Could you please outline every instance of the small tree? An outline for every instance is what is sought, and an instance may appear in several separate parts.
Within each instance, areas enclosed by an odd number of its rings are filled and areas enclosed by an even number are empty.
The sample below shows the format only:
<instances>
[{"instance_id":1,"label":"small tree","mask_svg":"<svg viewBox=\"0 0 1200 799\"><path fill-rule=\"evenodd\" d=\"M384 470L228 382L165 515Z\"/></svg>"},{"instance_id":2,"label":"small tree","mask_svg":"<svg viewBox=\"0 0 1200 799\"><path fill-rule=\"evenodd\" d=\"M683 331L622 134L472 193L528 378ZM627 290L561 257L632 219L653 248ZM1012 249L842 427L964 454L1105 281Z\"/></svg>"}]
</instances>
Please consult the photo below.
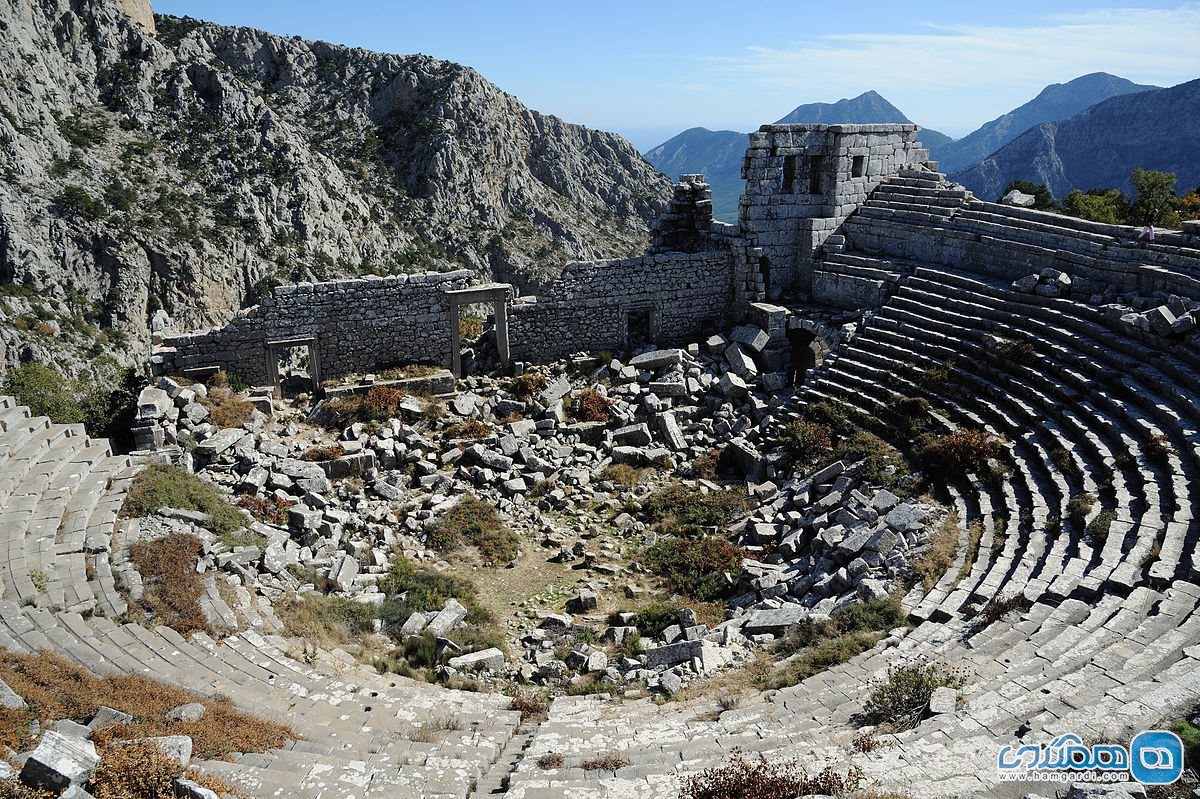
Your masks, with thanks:
<instances>
[{"instance_id":1,"label":"small tree","mask_svg":"<svg viewBox=\"0 0 1200 799\"><path fill-rule=\"evenodd\" d=\"M1093 189L1086 191L1074 190L1065 197L1062 204L1064 212L1071 216L1091 221L1112 224L1124 224L1128 218L1130 202L1118 189L1108 189Z\"/></svg>"},{"instance_id":2,"label":"small tree","mask_svg":"<svg viewBox=\"0 0 1200 799\"><path fill-rule=\"evenodd\" d=\"M1138 166L1131 175L1129 180L1136 192L1130 210L1129 223L1159 225L1170 228L1177 228L1179 223L1179 210L1181 202L1175 191L1176 177L1175 173L1144 169Z\"/></svg>"},{"instance_id":3,"label":"small tree","mask_svg":"<svg viewBox=\"0 0 1200 799\"><path fill-rule=\"evenodd\" d=\"M1033 207L1037 210L1055 210L1057 205L1051 192L1045 184L1035 184L1026 180L1012 180L1006 186L1001 194L1001 198L1014 189L1026 194L1034 196L1035 202Z\"/></svg>"}]
</instances>

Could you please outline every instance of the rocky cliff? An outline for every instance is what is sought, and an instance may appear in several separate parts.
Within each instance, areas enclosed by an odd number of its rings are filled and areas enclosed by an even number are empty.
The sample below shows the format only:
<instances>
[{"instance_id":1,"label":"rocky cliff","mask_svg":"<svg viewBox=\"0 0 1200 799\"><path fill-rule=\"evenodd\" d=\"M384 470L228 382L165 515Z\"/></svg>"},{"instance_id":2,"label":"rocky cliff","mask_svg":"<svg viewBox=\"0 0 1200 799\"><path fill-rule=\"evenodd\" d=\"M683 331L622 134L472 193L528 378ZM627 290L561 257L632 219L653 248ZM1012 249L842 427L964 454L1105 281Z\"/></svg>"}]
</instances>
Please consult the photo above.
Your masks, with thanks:
<instances>
[{"instance_id":1,"label":"rocky cliff","mask_svg":"<svg viewBox=\"0 0 1200 799\"><path fill-rule=\"evenodd\" d=\"M1059 199L1074 189L1117 188L1128 193L1133 190L1127 179L1136 167L1177 173L1177 188L1183 191L1200 185L1200 161L1195 157L1200 145L1200 79L1172 87L1123 95L1101 102L1063 121L1038 124L977 164L950 175L985 200L996 200L1010 180L1021 179L1048 186Z\"/></svg>"},{"instance_id":2,"label":"rocky cliff","mask_svg":"<svg viewBox=\"0 0 1200 799\"><path fill-rule=\"evenodd\" d=\"M568 259L634 255L646 241L647 222L669 198L670 186L625 140L532 111L469 68L423 56L387 55L165 16L147 22L145 0L0 0L0 370L25 358L55 359L75 365L108 351L123 358L144 350L152 318L168 314L177 329L220 323L275 283L347 275L466 267L478 274L534 288Z\"/></svg>"}]
</instances>

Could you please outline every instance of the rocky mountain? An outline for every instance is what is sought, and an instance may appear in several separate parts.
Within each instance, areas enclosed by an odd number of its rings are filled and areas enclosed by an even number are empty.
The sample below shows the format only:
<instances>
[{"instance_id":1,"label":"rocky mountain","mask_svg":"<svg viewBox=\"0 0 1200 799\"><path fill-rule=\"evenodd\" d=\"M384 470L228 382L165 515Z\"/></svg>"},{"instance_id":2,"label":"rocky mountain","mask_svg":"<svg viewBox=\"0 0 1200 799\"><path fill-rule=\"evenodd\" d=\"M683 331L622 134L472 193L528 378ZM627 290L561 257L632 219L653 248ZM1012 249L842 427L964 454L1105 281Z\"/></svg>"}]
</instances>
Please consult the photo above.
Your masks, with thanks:
<instances>
[{"instance_id":1,"label":"rocky mountain","mask_svg":"<svg viewBox=\"0 0 1200 799\"><path fill-rule=\"evenodd\" d=\"M0 370L23 359L57 360L144 351L151 319L162 310L179 329L221 323L275 282L467 266L478 274L533 287L571 258L630 255L642 250L649 220L668 200L671 186L624 139L532 111L469 68L423 56L389 55L152 14L146 0L0 0Z\"/></svg>"},{"instance_id":2,"label":"rocky mountain","mask_svg":"<svg viewBox=\"0 0 1200 799\"><path fill-rule=\"evenodd\" d=\"M645 153L646 160L662 173L675 179L682 174L703 173L712 188L714 217L727 221L736 221L739 200L744 188L744 182L741 178L741 164L748 145L748 134L726 130L714 131L699 126L683 132Z\"/></svg>"},{"instance_id":3,"label":"rocky mountain","mask_svg":"<svg viewBox=\"0 0 1200 799\"><path fill-rule=\"evenodd\" d=\"M978 162L1030 128L1041 123L1065 119L1089 107L1112 97L1155 89L1160 87L1136 84L1123 78L1101 72L1082 76L1063 84L1052 84L1044 88L1034 99L987 123L961 139L946 143L935 149L941 171L952 171Z\"/></svg>"},{"instance_id":4,"label":"rocky mountain","mask_svg":"<svg viewBox=\"0 0 1200 799\"><path fill-rule=\"evenodd\" d=\"M724 221L736 221L739 198L745 189L741 176L741 162L748 143L747 134L730 131L714 131L698 127L687 130L645 153L645 157L653 166L672 178L684 173L703 173L712 187L714 216ZM909 119L898 109L875 91L868 91L854 98L842 99L835 103L814 103L799 105L775 124L911 123ZM952 139L936 131L922 130L922 140L937 158L936 149Z\"/></svg>"},{"instance_id":5,"label":"rocky mountain","mask_svg":"<svg viewBox=\"0 0 1200 799\"><path fill-rule=\"evenodd\" d=\"M1169 88L1135 93L1108 99L1065 120L1038 124L977 164L950 175L984 199L996 200L1009 180L1020 179L1047 185L1055 196L1060 198L1074 189L1113 187L1130 192L1129 175L1137 167L1176 172L1179 190L1200 186L1200 108L1200 79Z\"/></svg>"}]
</instances>

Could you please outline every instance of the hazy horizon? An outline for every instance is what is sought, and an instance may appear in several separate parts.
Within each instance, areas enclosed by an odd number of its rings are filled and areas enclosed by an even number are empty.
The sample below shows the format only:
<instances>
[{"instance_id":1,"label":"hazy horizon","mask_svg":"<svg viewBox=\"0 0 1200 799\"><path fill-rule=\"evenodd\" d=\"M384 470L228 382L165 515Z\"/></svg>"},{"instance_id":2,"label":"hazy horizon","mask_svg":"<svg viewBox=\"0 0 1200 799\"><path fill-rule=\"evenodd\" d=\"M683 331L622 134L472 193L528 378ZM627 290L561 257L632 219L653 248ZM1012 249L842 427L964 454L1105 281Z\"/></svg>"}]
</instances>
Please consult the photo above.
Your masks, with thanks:
<instances>
[{"instance_id":1,"label":"hazy horizon","mask_svg":"<svg viewBox=\"0 0 1200 799\"><path fill-rule=\"evenodd\" d=\"M1138 83L1171 86L1200 76L1200 2L1139 2L1135 8L1115 0L1064 0L1047 12L1045 3L1017 0L1000 6L931 0L915 15L911 7L884 2L861 3L850 16L843 8L765 1L754 10L762 25L743 24L727 6L708 0L642 5L623 0L604 5L563 5L531 0L501 5L479 1L409 7L363 0L346 0L335 8L327 4L268 0L251 4L229 0L152 0L155 11L393 53L422 53L470 66L531 108L574 122L623 134L642 152L691 127L750 131L808 102L834 102L874 89L916 123L957 138L1034 97L1043 87L1094 72L1108 72Z\"/></svg>"}]
</instances>

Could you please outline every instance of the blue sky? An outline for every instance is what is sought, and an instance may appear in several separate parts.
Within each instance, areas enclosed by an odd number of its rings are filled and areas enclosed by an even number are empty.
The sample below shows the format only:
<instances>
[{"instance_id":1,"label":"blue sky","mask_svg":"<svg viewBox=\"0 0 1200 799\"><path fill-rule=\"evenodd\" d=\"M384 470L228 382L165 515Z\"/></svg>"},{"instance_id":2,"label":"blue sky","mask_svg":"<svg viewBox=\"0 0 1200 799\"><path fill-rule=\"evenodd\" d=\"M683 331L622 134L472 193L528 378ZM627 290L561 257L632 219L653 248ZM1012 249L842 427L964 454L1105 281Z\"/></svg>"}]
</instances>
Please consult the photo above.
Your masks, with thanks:
<instances>
[{"instance_id":1,"label":"blue sky","mask_svg":"<svg viewBox=\"0 0 1200 799\"><path fill-rule=\"evenodd\" d=\"M693 125L746 131L779 118L800 103L831 102L874 88L918 123L958 137L1034 96L1043 86L1095 71L1111 72L1141 83L1172 85L1200 77L1200 2L1028 1L928 0L922 3L868 0L852 3L757 0L749 11L728 0L645 0L484 2L480 0L406 2L267 0L152 0L156 11L396 53L422 53L469 65L532 108L583 124L624 134L642 151Z\"/></svg>"}]
</instances>

